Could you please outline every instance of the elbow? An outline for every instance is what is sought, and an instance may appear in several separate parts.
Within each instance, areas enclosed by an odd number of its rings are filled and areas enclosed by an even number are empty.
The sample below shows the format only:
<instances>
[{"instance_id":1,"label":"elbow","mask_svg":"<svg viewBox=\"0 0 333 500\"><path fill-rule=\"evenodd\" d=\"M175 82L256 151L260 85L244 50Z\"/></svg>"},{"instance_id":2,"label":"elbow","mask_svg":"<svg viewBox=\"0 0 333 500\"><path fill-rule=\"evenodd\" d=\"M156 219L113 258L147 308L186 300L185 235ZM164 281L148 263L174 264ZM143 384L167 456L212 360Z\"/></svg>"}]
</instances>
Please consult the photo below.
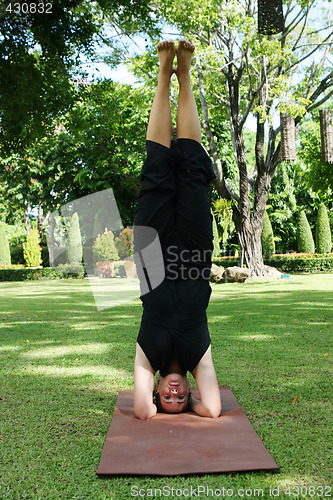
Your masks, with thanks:
<instances>
[{"instance_id":1,"label":"elbow","mask_svg":"<svg viewBox=\"0 0 333 500\"><path fill-rule=\"evenodd\" d=\"M213 419L217 419L221 414L222 407L221 409L221 404L220 403L219 405L217 405L208 409L207 410L207 416Z\"/></svg>"},{"instance_id":2,"label":"elbow","mask_svg":"<svg viewBox=\"0 0 333 500\"><path fill-rule=\"evenodd\" d=\"M155 416L156 412L156 407L153 406L153 407L149 409L145 407L134 408L134 414L137 419L142 420L148 420L154 416Z\"/></svg>"},{"instance_id":3,"label":"elbow","mask_svg":"<svg viewBox=\"0 0 333 500\"><path fill-rule=\"evenodd\" d=\"M134 412L136 418L140 420L148 420L150 417L148 413L146 412Z\"/></svg>"}]
</instances>

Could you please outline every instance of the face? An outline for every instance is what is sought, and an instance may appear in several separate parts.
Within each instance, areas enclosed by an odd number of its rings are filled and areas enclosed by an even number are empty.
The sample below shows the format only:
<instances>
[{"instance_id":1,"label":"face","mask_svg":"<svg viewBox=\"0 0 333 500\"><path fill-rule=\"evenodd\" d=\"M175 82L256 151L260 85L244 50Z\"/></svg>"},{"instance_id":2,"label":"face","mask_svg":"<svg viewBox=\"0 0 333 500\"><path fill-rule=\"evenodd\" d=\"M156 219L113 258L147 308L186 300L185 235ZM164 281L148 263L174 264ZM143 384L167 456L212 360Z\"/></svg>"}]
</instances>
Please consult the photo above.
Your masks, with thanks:
<instances>
[{"instance_id":1,"label":"face","mask_svg":"<svg viewBox=\"0 0 333 500\"><path fill-rule=\"evenodd\" d=\"M156 391L159 393L160 397L161 404L165 412L170 413L179 413L183 411L187 404L189 387L189 383L184 375L177 373L168 373L165 377L161 377L160 381L156 386Z\"/></svg>"}]
</instances>

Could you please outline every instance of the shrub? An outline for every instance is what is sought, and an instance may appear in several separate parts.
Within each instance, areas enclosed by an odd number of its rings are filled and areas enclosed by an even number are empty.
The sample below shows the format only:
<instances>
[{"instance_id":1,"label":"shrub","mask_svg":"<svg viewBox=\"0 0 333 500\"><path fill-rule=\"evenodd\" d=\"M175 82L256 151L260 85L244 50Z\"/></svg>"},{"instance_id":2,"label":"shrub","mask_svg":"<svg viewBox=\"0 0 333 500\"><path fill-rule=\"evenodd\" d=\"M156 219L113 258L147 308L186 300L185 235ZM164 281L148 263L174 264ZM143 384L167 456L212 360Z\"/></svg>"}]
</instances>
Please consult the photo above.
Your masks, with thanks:
<instances>
[{"instance_id":1,"label":"shrub","mask_svg":"<svg viewBox=\"0 0 333 500\"><path fill-rule=\"evenodd\" d=\"M212 212L212 218L213 238L213 256L214 258L219 257L221 252L220 247L219 238L218 229L215 217Z\"/></svg>"},{"instance_id":2,"label":"shrub","mask_svg":"<svg viewBox=\"0 0 333 500\"><path fill-rule=\"evenodd\" d=\"M288 254L275 254L271 259L265 258L265 265L272 266L285 273L296 272L329 272L333 271L333 253L327 254L292 253ZM221 257L218 259L214 259L213 262L220 266L226 267L239 266L241 262L231 257Z\"/></svg>"},{"instance_id":3,"label":"shrub","mask_svg":"<svg viewBox=\"0 0 333 500\"><path fill-rule=\"evenodd\" d=\"M71 264L69 265L80 263L82 262L82 245L81 234L79 224L79 217L76 211L71 218L69 225L68 232L68 236L66 250L66 256L67 264Z\"/></svg>"},{"instance_id":4,"label":"shrub","mask_svg":"<svg viewBox=\"0 0 333 500\"><path fill-rule=\"evenodd\" d=\"M325 205L322 202L319 207L317 218L316 231L316 252L324 254L330 252L332 247L332 240L329 220L327 212Z\"/></svg>"},{"instance_id":5,"label":"shrub","mask_svg":"<svg viewBox=\"0 0 333 500\"><path fill-rule=\"evenodd\" d=\"M115 245L120 259L126 258L133 254L133 243L134 239L133 230L132 228L126 227L115 240Z\"/></svg>"},{"instance_id":6,"label":"shrub","mask_svg":"<svg viewBox=\"0 0 333 500\"><path fill-rule=\"evenodd\" d=\"M310 253L315 253L315 248L314 241L309 223L305 213L303 209L299 214L297 228L297 233L296 233L298 249L299 252Z\"/></svg>"},{"instance_id":7,"label":"shrub","mask_svg":"<svg viewBox=\"0 0 333 500\"><path fill-rule=\"evenodd\" d=\"M118 252L114 240L114 236L112 232L106 230L102 235L98 235L94 243L93 248L93 252L96 259L102 261L114 260L118 260L119 258Z\"/></svg>"},{"instance_id":8,"label":"shrub","mask_svg":"<svg viewBox=\"0 0 333 500\"><path fill-rule=\"evenodd\" d=\"M275 247L274 236L272 226L270 220L266 211L265 210L263 221L263 227L262 231L261 238L263 257L267 257L269 258L273 255L275 254Z\"/></svg>"},{"instance_id":9,"label":"shrub","mask_svg":"<svg viewBox=\"0 0 333 500\"><path fill-rule=\"evenodd\" d=\"M22 247L24 242L26 241L26 236L27 232L24 224L22 223L18 223L14 225L7 224L5 225L5 229L7 237L10 247L10 249L20 246Z\"/></svg>"},{"instance_id":10,"label":"shrub","mask_svg":"<svg viewBox=\"0 0 333 500\"><path fill-rule=\"evenodd\" d=\"M84 273L83 269L78 269L76 274L71 270L66 269L66 266L61 267L57 268L43 268L33 269L23 268L19 264L15 267L7 268L0 268L0 282L5 281L23 281L34 280L61 279L74 278L81 279L84 277Z\"/></svg>"},{"instance_id":11,"label":"shrub","mask_svg":"<svg viewBox=\"0 0 333 500\"><path fill-rule=\"evenodd\" d=\"M285 254L276 255L271 259L265 260L265 264L275 267L282 272L328 272L333 271L333 254L293 253Z\"/></svg>"},{"instance_id":12,"label":"shrub","mask_svg":"<svg viewBox=\"0 0 333 500\"><path fill-rule=\"evenodd\" d=\"M41 251L40 241L38 232L37 228L30 228L30 235L27 235L26 241L23 245L23 253L26 264L29 267L37 267L42 264Z\"/></svg>"},{"instance_id":13,"label":"shrub","mask_svg":"<svg viewBox=\"0 0 333 500\"><path fill-rule=\"evenodd\" d=\"M0 223L0 264L5 265L10 265L11 263L11 258L8 240L2 223Z\"/></svg>"}]
</instances>

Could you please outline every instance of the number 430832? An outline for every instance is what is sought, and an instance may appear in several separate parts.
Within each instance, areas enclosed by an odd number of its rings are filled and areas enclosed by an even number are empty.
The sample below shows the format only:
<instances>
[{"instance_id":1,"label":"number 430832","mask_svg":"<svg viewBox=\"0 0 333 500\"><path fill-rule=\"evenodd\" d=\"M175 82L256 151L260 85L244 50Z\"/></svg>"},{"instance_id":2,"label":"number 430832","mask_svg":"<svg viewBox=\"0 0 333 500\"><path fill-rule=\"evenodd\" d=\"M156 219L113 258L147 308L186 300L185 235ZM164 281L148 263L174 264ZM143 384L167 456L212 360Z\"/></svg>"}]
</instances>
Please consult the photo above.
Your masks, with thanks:
<instances>
[{"instance_id":1,"label":"number 430832","mask_svg":"<svg viewBox=\"0 0 333 500\"><path fill-rule=\"evenodd\" d=\"M41 2L37 3L20 3L17 2L13 3L9 3L5 10L10 13L19 14L36 14L34 13L45 14L52 13L52 8L53 4L51 2L45 3Z\"/></svg>"}]
</instances>

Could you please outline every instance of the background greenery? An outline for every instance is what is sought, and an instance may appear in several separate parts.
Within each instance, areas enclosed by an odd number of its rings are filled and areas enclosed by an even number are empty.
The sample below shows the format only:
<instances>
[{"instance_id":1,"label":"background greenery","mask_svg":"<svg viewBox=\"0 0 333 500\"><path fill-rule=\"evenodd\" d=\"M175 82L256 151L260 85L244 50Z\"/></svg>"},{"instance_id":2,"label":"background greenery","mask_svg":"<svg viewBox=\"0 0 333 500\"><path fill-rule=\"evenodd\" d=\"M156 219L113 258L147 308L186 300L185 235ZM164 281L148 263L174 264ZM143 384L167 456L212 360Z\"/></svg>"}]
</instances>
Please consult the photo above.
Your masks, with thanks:
<instances>
[{"instance_id":1,"label":"background greenery","mask_svg":"<svg viewBox=\"0 0 333 500\"><path fill-rule=\"evenodd\" d=\"M208 312L214 359L219 383L230 386L262 441L281 469L278 473L263 472L166 478L130 477L102 479L95 476L119 390L133 390L133 367L136 338L140 322L141 306L138 300L100 312L96 310L89 284L83 280L66 280L0 284L0 359L1 381L0 404L1 460L0 499L22 499L129 499L132 484L142 488L158 488L167 484L176 488L203 485L213 488L264 488L267 493L270 486L280 486L280 498L291 498L282 494L283 488L296 485L331 485L332 402L332 353L333 285L332 274L294 276L290 279L264 283L214 285Z\"/></svg>"},{"instance_id":2,"label":"background greenery","mask_svg":"<svg viewBox=\"0 0 333 500\"><path fill-rule=\"evenodd\" d=\"M239 101L239 120L249 112L252 117L252 127L245 126L238 143L244 142L244 153L249 177L256 175L256 143L260 123L255 118L265 118L269 108L272 112L267 124L270 138L279 136L273 125L273 110L275 103L288 108L297 121L297 157L295 161L280 162L272 179L267 205L267 213L272 224L277 252L298 251L296 237L298 213L304 210L314 235L319 204L325 202L331 227L333 222L332 166L322 163L318 106L332 108L331 89L333 82L329 60L332 40L330 17L331 2L324 0L319 6L308 0L292 0L285 8L286 17L297 14L290 30L282 36L261 37L257 34L255 3L249 0L221 2L187 2L188 10L180 0L131 2L127 0L106 0L89 3L76 0L69 2L58 0L50 17L32 15L17 16L2 9L0 20L0 46L3 56L0 61L0 116L2 131L0 135L0 221L7 222L6 231L10 241L13 264L24 258L16 245L22 245L21 230L31 225L31 208L39 212L38 228L42 237L42 222L46 215L69 201L108 188L113 188L124 226L133 224L135 202L140 183L139 175L144 157L145 131L157 77L156 43L163 37L190 36L195 42L201 63L210 130L225 179L235 193L239 193L239 177L231 137L236 127L230 127L228 86L239 81ZM230 216L237 203L233 200L218 225L221 248L228 255L235 253L238 241ZM116 69L120 63L126 64L133 76L133 83L127 85L90 74L85 70L103 62ZM231 36L230 43L236 42L247 62L241 65L224 46L225 36ZM193 67L192 76L201 119L203 115L197 90L198 78ZM266 75L265 96L257 88L259 75ZM172 113L176 112L177 84L172 85ZM213 188L210 193L212 202L224 200ZM254 214L256 199L251 193L249 216ZM224 56L235 73L226 77ZM269 144L270 154L276 148ZM210 146L204 133L205 146Z\"/></svg>"}]
</instances>

